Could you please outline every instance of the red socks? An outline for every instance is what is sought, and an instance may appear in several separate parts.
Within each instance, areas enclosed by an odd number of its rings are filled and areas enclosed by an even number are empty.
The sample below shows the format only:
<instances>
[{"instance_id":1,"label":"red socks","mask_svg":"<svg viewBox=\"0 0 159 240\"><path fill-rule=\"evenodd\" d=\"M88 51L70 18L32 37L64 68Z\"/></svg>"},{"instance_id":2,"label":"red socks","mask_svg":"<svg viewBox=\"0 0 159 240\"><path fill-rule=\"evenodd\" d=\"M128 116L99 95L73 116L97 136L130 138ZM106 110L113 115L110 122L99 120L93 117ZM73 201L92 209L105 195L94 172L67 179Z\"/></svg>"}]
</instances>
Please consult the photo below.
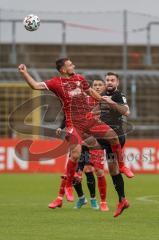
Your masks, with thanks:
<instances>
[{"instance_id":1,"label":"red socks","mask_svg":"<svg viewBox=\"0 0 159 240\"><path fill-rule=\"evenodd\" d=\"M59 197L63 197L65 193L66 179L66 177L62 177L61 180L59 191L58 195Z\"/></svg>"},{"instance_id":2,"label":"red socks","mask_svg":"<svg viewBox=\"0 0 159 240\"><path fill-rule=\"evenodd\" d=\"M66 173L67 171L66 187L71 187L72 185L72 181L73 183L74 176L76 169L77 163L72 161L69 159L67 164L67 168Z\"/></svg>"},{"instance_id":3,"label":"red socks","mask_svg":"<svg viewBox=\"0 0 159 240\"><path fill-rule=\"evenodd\" d=\"M107 188L105 176L101 175L103 176L99 176L97 177L98 181L98 187L100 195L101 201L101 202L105 202L106 200L106 188Z\"/></svg>"},{"instance_id":4,"label":"red socks","mask_svg":"<svg viewBox=\"0 0 159 240\"><path fill-rule=\"evenodd\" d=\"M125 165L124 164L123 152L120 144L116 144L112 146L111 147L112 151L115 155L116 154L117 159L119 167L120 168L121 168Z\"/></svg>"},{"instance_id":5,"label":"red socks","mask_svg":"<svg viewBox=\"0 0 159 240\"><path fill-rule=\"evenodd\" d=\"M125 166L124 158L124 154L122 148L121 151L122 159L120 161L117 159L119 167L119 169L120 169Z\"/></svg>"}]
</instances>

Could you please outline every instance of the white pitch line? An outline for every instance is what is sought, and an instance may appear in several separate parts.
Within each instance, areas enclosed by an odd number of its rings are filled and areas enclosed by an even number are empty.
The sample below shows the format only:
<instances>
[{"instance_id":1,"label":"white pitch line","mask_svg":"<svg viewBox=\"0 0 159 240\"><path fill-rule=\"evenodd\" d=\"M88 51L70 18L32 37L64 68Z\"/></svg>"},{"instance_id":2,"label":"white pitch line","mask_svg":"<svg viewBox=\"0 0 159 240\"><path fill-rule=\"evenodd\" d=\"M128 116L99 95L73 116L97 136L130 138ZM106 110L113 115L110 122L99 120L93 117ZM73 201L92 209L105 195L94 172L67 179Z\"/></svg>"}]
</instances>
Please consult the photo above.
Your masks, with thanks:
<instances>
[{"instance_id":1,"label":"white pitch line","mask_svg":"<svg viewBox=\"0 0 159 240\"><path fill-rule=\"evenodd\" d=\"M153 198L159 197L159 195L149 195L147 196L137 197L136 200L147 202L151 203L155 203L159 204L159 200L154 200Z\"/></svg>"},{"instance_id":2,"label":"white pitch line","mask_svg":"<svg viewBox=\"0 0 159 240\"><path fill-rule=\"evenodd\" d=\"M27 204L15 203L0 203L0 207L11 206L18 206L23 207L21 206L26 206L26 205ZM28 206L44 206L42 204L32 203L31 203L27 205Z\"/></svg>"}]
</instances>

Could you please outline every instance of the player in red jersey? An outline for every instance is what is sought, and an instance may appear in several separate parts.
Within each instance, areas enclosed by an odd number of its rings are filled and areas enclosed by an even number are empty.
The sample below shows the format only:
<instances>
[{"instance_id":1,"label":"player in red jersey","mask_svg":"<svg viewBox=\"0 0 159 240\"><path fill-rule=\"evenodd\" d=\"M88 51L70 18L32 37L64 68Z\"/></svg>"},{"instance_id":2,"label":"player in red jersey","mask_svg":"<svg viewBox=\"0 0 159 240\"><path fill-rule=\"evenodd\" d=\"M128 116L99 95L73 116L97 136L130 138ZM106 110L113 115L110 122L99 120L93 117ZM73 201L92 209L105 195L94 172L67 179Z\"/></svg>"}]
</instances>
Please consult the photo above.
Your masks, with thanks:
<instances>
[{"instance_id":1,"label":"player in red jersey","mask_svg":"<svg viewBox=\"0 0 159 240\"><path fill-rule=\"evenodd\" d=\"M106 186L107 188L104 172L104 150L98 149L100 150L89 150L89 153L87 149L83 144L82 149L82 154L80 159L78 163L78 168L76 172L73 184L78 196L78 199L76 203L75 208L78 209L80 208L87 203L87 200L84 194L82 186L82 172L84 172L86 176L87 181L87 185L90 193L90 199L91 207L94 209L99 209L95 194L95 180L93 172L95 170L97 176L99 193L100 193L100 210L103 211L108 211L109 209L107 205L106 198L106 191L107 193ZM49 204L48 206L53 209L62 206L64 194L65 194L65 190L66 176L62 176L58 193L58 197ZM87 96L87 101L91 109L93 109L100 103L93 98L88 96ZM101 79L101 83L98 89L98 93L101 94L105 89L105 83ZM61 129L65 128L65 119L64 119L59 129L57 129L57 134L60 135Z\"/></svg>"},{"instance_id":2,"label":"player in red jersey","mask_svg":"<svg viewBox=\"0 0 159 240\"><path fill-rule=\"evenodd\" d=\"M70 158L67 164L67 172L66 187L65 191L69 199L73 201L73 196L72 183L74 176L78 160L80 156L81 152L81 146L82 140L84 133L91 135L98 139L102 139L103 141L107 141L110 145L113 153L120 162L123 158L120 144L117 135L108 125L104 124L99 120L95 118L93 114L90 112L90 108L86 100L86 96L89 95L93 97L99 101L103 101L107 102L108 99L99 95L96 91L91 88L88 83L82 75L76 74L74 69L75 67L71 61L67 58L62 58L56 61L56 69L60 72L61 76L55 77L51 79L44 82L38 82L32 78L32 77L28 72L26 67L24 64L20 64L18 68L23 77L26 81L30 87L36 90L45 90L47 89L53 91L60 99L63 105L64 113L66 117L67 134L67 140L70 145ZM112 164L112 169L111 174L115 188L120 198L125 199L124 186L124 182L122 176L119 171L118 165L116 159ZM120 212L129 205L126 200ZM114 108L118 108L118 106L114 104Z\"/></svg>"},{"instance_id":3,"label":"player in red jersey","mask_svg":"<svg viewBox=\"0 0 159 240\"><path fill-rule=\"evenodd\" d=\"M79 198L74 208L78 209L80 208L87 203L87 200L84 194L82 186L82 174L84 169L87 164L89 164L89 151L87 147L83 145L82 146L82 150L80 159L79 159L77 168L74 176L73 185ZM95 194L95 179L94 175L92 171L92 168L90 169L87 168L85 172L86 177L87 181L87 184L90 195L90 203L92 208L96 210L97 209L99 209ZM60 185L57 198L52 201L48 206L49 208L54 209L58 207L62 207L64 195L65 195L65 189L67 176L64 173L61 177ZM59 136L61 135L61 131L65 126L65 119L63 119L63 121L60 127L61 128L58 128L56 132L57 136ZM66 197L67 199L67 194Z\"/></svg>"},{"instance_id":4,"label":"player in red jersey","mask_svg":"<svg viewBox=\"0 0 159 240\"><path fill-rule=\"evenodd\" d=\"M98 149L99 150L94 149L96 150L90 150L90 159L89 161L93 166L95 170L97 177L98 186L100 197L100 210L103 211L107 211L109 210L106 199L107 187L105 175L104 170L104 150ZM105 84L103 80L94 80L93 83L92 88L96 90L100 95L105 91ZM97 105L98 107L99 103L96 99L95 99L90 96L88 96L87 99L87 101L93 111L95 111ZM89 165L85 167L85 171L89 171L90 165ZM95 113L97 118L100 118L100 114L96 113L98 114Z\"/></svg>"},{"instance_id":5,"label":"player in red jersey","mask_svg":"<svg viewBox=\"0 0 159 240\"><path fill-rule=\"evenodd\" d=\"M83 171L85 172L86 176L88 175L90 178L93 174L94 169L95 171L97 176L99 193L100 193L100 210L103 211L108 211L109 209L107 205L106 198L106 190L107 184L106 186L106 181L104 173L104 150L98 149L100 150L89 150L89 154L87 162L85 161L84 160L85 163ZM90 107L92 111L99 103L98 101L90 96L87 96L87 101ZM81 181L77 181L75 185L76 191L79 197L79 193L83 192L82 188L82 184ZM96 200L95 195L91 197L91 204L92 208L97 209L99 208L97 203ZM76 208L78 208L85 204L84 198L84 194L81 199L81 197L80 196L76 204ZM105 85L104 80L101 85L98 90L99 90L98 93L101 94L105 89ZM94 143L94 137L92 140L91 139L91 145L93 140ZM87 177L87 185L89 182L89 180ZM90 142L87 138L85 143L88 141ZM99 116L96 115L97 118L101 117L98 115ZM96 184L95 183L95 181L94 181L92 185ZM90 179L91 180L90 182L92 182L92 180Z\"/></svg>"}]
</instances>

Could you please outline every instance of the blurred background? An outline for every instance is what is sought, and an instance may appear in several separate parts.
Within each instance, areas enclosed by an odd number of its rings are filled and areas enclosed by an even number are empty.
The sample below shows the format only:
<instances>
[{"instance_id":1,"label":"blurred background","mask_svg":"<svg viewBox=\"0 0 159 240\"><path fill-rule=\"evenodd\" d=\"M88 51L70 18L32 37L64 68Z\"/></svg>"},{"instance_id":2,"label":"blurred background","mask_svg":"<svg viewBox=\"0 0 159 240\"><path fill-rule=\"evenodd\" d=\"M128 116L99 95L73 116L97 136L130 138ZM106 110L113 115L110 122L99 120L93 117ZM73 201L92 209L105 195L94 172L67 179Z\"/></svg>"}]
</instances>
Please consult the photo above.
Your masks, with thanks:
<instances>
[{"instance_id":1,"label":"blurred background","mask_svg":"<svg viewBox=\"0 0 159 240\"><path fill-rule=\"evenodd\" d=\"M17 139L26 136L37 139L49 135L49 129L54 129L59 126L61 118L60 110L61 106L55 95L53 105L52 100L45 92L39 93L30 89L24 82L17 70L17 66L21 63L24 63L31 69L29 70L33 77L40 81L48 79L57 74L55 67L55 60L60 57L69 57L76 66L77 71L83 74L90 82L96 78L103 78L108 71L113 71L119 73L121 84L120 88L126 94L130 108L131 114L128 119L128 129L127 134L129 151L136 147L136 153L140 153L140 161L142 161L142 155L148 152L149 156L154 153L153 163L146 165L146 171L159 171L158 157L159 145L159 115L158 111L159 89L159 15L157 14L155 5L150 7L151 2L149 1L143 6L143 1L134 1L133 4L128 1L120 1L120 4L113 1L108 4L108 1L94 1L92 5L89 0L79 3L75 3L70 0L65 4L60 1L54 5L56 1L36 2L21 2L17 0L12 3L6 1L0 5L0 96L1 100L0 115L0 136L2 144L7 138L7 145L13 139ZM37 31L33 32L26 31L23 25L23 18L29 14L36 14L41 20L41 26ZM31 99L33 100L20 111L15 110ZM141 167L131 163L132 167L136 170L145 170ZM46 114L45 106L49 103L51 110ZM40 129L34 126L42 126ZM27 116L25 120L23 116Z\"/></svg>"},{"instance_id":2,"label":"blurred background","mask_svg":"<svg viewBox=\"0 0 159 240\"><path fill-rule=\"evenodd\" d=\"M49 239L68 240L72 239L103 240L107 239L130 240L158 240L159 232L158 223L159 201L158 189L159 159L159 22L159 0L66 0L13 0L0 0L0 239L19 240L40 240ZM106 174L107 184L107 199L110 212L94 211L90 205L88 188L84 176L82 181L85 194L89 203L80 210L74 209L74 203L69 203L64 199L62 209L49 210L47 206L49 202L57 197L60 180L60 175L64 172L68 156L67 151L62 154L62 139L54 138L56 129L59 125L62 118L61 103L50 91L32 91L18 72L17 68L20 63L25 63L28 67L30 74L38 81L42 81L58 74L55 68L55 59L65 56L69 57L76 66L76 70L84 75L90 83L96 78L103 78L109 70L118 73L120 77L120 88L126 95L131 112L126 125L127 140L124 149L125 164L130 167L135 174L135 178L129 179L123 175L126 192L131 207L127 210L116 220L112 217L118 200L110 176ZM25 31L23 20L27 14L35 14L40 18L41 22L40 28L34 32ZM46 154L51 150L51 159L46 160ZM59 156L55 155L54 149L58 149ZM97 200L99 200L98 188L96 186ZM107 164L105 160L105 168L107 174ZM19 149L19 155L14 153Z\"/></svg>"}]
</instances>

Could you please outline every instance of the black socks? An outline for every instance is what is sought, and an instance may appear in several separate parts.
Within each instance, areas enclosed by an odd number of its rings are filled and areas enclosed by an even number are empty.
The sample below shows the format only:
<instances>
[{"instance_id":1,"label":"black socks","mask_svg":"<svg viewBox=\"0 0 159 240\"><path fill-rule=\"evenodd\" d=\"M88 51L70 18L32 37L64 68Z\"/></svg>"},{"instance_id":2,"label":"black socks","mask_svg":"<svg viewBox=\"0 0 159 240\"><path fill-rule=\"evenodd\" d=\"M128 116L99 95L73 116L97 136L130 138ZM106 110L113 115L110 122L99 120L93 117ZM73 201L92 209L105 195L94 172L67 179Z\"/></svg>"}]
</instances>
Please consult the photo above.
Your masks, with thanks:
<instances>
[{"instance_id":1,"label":"black socks","mask_svg":"<svg viewBox=\"0 0 159 240\"><path fill-rule=\"evenodd\" d=\"M92 198L96 197L95 196L95 178L93 172L88 172L86 173L85 173L87 180L87 184L89 191L91 199ZM74 180L73 183L73 185L78 196L78 197L82 197L84 195L82 187L82 183L80 181L76 180Z\"/></svg>"},{"instance_id":2,"label":"black socks","mask_svg":"<svg viewBox=\"0 0 159 240\"><path fill-rule=\"evenodd\" d=\"M90 193L90 197L93 198L95 197L95 178L93 172L87 172L85 173L87 180L87 185Z\"/></svg>"},{"instance_id":3,"label":"black socks","mask_svg":"<svg viewBox=\"0 0 159 240\"><path fill-rule=\"evenodd\" d=\"M125 198L124 187L124 183L122 175L119 173L118 175L112 176L113 183L118 194L119 200L120 201L123 199L121 198Z\"/></svg>"}]
</instances>

